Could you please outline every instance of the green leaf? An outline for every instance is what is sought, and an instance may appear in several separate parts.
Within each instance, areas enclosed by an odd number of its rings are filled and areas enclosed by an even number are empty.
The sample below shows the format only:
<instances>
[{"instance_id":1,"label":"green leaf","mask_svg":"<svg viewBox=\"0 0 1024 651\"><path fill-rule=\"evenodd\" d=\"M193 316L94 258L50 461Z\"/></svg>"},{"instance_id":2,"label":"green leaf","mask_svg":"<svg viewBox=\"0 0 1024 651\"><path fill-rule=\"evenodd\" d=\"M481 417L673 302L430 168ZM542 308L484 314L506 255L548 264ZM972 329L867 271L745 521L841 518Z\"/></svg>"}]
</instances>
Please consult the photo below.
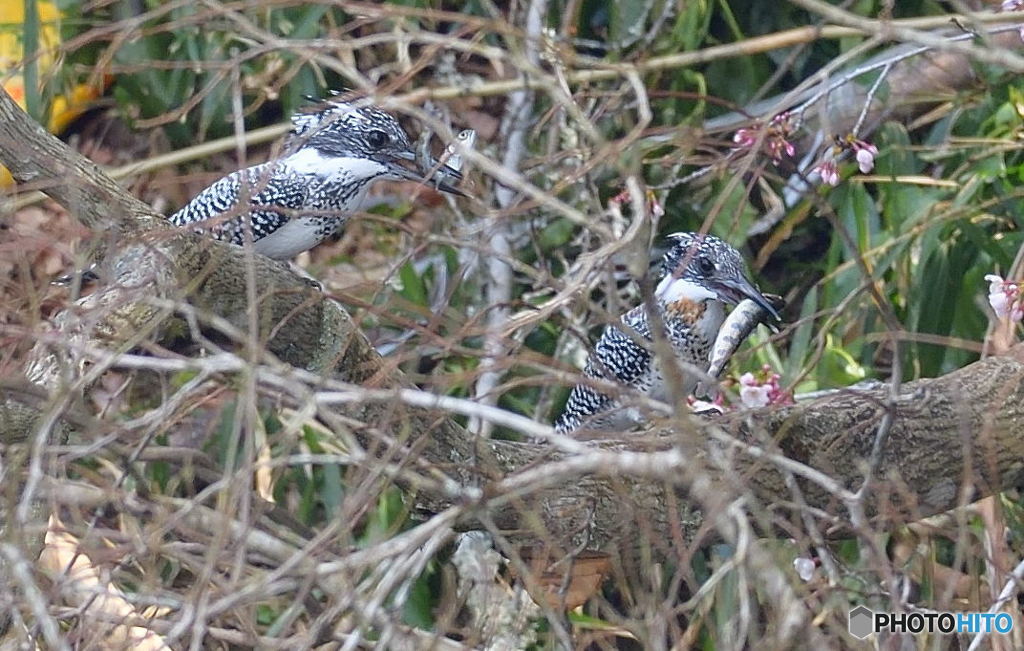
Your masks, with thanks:
<instances>
[{"instance_id":1,"label":"green leaf","mask_svg":"<svg viewBox=\"0 0 1024 651\"><path fill-rule=\"evenodd\" d=\"M237 458L237 449L239 442L236 438L236 429L235 418L237 411L237 402L233 400L227 400L221 409L220 416L214 436L211 440L217 460L227 473L235 470L227 465L231 460Z\"/></svg>"},{"instance_id":2,"label":"green leaf","mask_svg":"<svg viewBox=\"0 0 1024 651\"><path fill-rule=\"evenodd\" d=\"M570 242L573 236L575 229L575 224L566 218L561 217L553 220L541 229L539 236L539 243L544 252L549 252L561 248Z\"/></svg>"},{"instance_id":3,"label":"green leaf","mask_svg":"<svg viewBox=\"0 0 1024 651\"><path fill-rule=\"evenodd\" d=\"M875 144L880 148L880 155L876 157L875 174L890 176L917 174L920 170L920 166L913 153L909 136L905 126L897 122L886 122L875 139Z\"/></svg>"},{"instance_id":4,"label":"green leaf","mask_svg":"<svg viewBox=\"0 0 1024 651\"><path fill-rule=\"evenodd\" d=\"M319 32L319 27L322 20L328 11L329 7L325 5L312 5L300 8L300 14L294 22L294 26L287 35L290 39L307 39L315 37Z\"/></svg>"},{"instance_id":5,"label":"green leaf","mask_svg":"<svg viewBox=\"0 0 1024 651\"><path fill-rule=\"evenodd\" d=\"M418 305L426 307L429 301L426 285L411 263L405 263L399 270L399 279L401 284L400 295L412 303Z\"/></svg>"},{"instance_id":6,"label":"green leaf","mask_svg":"<svg viewBox=\"0 0 1024 651\"><path fill-rule=\"evenodd\" d=\"M429 569L416 578L411 587L408 597L403 606L403 621L407 624L423 630L432 630L435 623L433 613L435 602L435 596L431 590L428 574Z\"/></svg>"},{"instance_id":7,"label":"green leaf","mask_svg":"<svg viewBox=\"0 0 1024 651\"><path fill-rule=\"evenodd\" d=\"M837 344L833 336L829 334L826 339L826 345L816 370L820 388L845 387L863 380L866 376L866 371L849 352Z\"/></svg>"},{"instance_id":8,"label":"green leaf","mask_svg":"<svg viewBox=\"0 0 1024 651\"><path fill-rule=\"evenodd\" d=\"M817 310L818 287L813 285L805 296L801 308L799 319L799 323L792 336L786 362L783 373L784 382L792 382L800 373L807 361L808 351L814 325L813 316Z\"/></svg>"},{"instance_id":9,"label":"green leaf","mask_svg":"<svg viewBox=\"0 0 1024 651\"><path fill-rule=\"evenodd\" d=\"M385 489L378 498L376 509L369 514L365 530L359 538L360 545L365 547L388 538L396 533L408 515L400 490L393 486Z\"/></svg>"},{"instance_id":10,"label":"green leaf","mask_svg":"<svg viewBox=\"0 0 1024 651\"><path fill-rule=\"evenodd\" d=\"M39 36L41 27L37 0L23 0L24 10L23 33L22 38L24 67L23 72L24 89L27 113L37 121L45 125L46 123L41 100L37 54L39 49L40 41Z\"/></svg>"},{"instance_id":11,"label":"green leaf","mask_svg":"<svg viewBox=\"0 0 1024 651\"><path fill-rule=\"evenodd\" d=\"M568 620L577 628L588 630L620 630L621 627L611 622L579 612L571 611L567 614Z\"/></svg>"},{"instance_id":12,"label":"green leaf","mask_svg":"<svg viewBox=\"0 0 1024 651\"><path fill-rule=\"evenodd\" d=\"M671 37L672 42L678 44L680 51L691 51L697 49L707 36L709 24L713 14L707 0L694 0L685 3L674 24Z\"/></svg>"},{"instance_id":13,"label":"green leaf","mask_svg":"<svg viewBox=\"0 0 1024 651\"><path fill-rule=\"evenodd\" d=\"M344 495L344 489L341 468L338 464L324 464L319 467L323 482L321 488L321 497L325 510L329 517L340 512L341 507Z\"/></svg>"},{"instance_id":14,"label":"green leaf","mask_svg":"<svg viewBox=\"0 0 1024 651\"><path fill-rule=\"evenodd\" d=\"M610 37L614 43L628 46L643 36L646 19L654 3L653 0L632 0L625 2L617 2L611 3Z\"/></svg>"}]
</instances>

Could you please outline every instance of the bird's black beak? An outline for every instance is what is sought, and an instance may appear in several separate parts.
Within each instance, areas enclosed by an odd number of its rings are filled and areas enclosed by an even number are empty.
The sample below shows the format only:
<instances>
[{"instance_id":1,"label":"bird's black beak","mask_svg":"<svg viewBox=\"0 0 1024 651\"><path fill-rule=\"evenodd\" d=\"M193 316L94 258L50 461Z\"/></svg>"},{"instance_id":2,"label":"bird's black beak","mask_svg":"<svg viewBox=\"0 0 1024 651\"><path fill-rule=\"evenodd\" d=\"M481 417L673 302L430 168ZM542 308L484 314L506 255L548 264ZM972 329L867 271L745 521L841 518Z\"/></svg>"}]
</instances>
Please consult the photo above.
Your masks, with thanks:
<instances>
[{"instance_id":1,"label":"bird's black beak","mask_svg":"<svg viewBox=\"0 0 1024 651\"><path fill-rule=\"evenodd\" d=\"M435 178L441 177L435 183L438 190L446 192L457 196L466 197L471 196L450 184L444 179L452 179L456 181L462 180L463 176L460 171L453 169L446 165L442 165L439 170L435 174Z\"/></svg>"},{"instance_id":2,"label":"bird's black beak","mask_svg":"<svg viewBox=\"0 0 1024 651\"><path fill-rule=\"evenodd\" d=\"M432 185L439 190L461 197L469 197L469 195L450 184L449 179L455 182L462 180L463 176L460 171L439 163L431 157L430 162L430 169L414 171L406 167L397 161L388 162L388 167L398 177L416 181L423 184ZM416 162L416 155L412 152L401 152L394 155L399 159Z\"/></svg>"},{"instance_id":3,"label":"bird's black beak","mask_svg":"<svg viewBox=\"0 0 1024 651\"><path fill-rule=\"evenodd\" d=\"M722 297L734 305L744 298L749 298L776 320L781 322L781 318L776 309L768 299L748 280L744 276L737 279L719 279L714 282L726 291L719 292Z\"/></svg>"}]
</instances>

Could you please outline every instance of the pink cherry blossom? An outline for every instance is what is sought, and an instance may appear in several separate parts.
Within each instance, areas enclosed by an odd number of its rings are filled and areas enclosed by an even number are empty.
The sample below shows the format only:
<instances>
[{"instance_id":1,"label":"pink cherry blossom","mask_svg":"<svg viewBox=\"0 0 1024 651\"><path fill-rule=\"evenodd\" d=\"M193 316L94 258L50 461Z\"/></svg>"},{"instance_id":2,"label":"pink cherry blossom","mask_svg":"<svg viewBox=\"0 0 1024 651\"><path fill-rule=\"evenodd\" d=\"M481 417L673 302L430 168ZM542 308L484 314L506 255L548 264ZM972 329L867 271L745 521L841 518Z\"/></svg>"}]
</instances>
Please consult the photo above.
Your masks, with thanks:
<instances>
[{"instance_id":1,"label":"pink cherry blossom","mask_svg":"<svg viewBox=\"0 0 1024 651\"><path fill-rule=\"evenodd\" d=\"M878 153L877 147L864 141L854 140L852 145L859 168L862 173L866 174L872 171L874 167L874 161L875 157Z\"/></svg>"},{"instance_id":2,"label":"pink cherry blossom","mask_svg":"<svg viewBox=\"0 0 1024 651\"><path fill-rule=\"evenodd\" d=\"M1009 317L1012 322L1020 322L1024 317L1024 303L1022 299L1020 285L1015 282L1009 282L997 274L988 274L984 278L989 284L989 302L996 316L1001 319Z\"/></svg>"},{"instance_id":3,"label":"pink cherry blossom","mask_svg":"<svg viewBox=\"0 0 1024 651\"><path fill-rule=\"evenodd\" d=\"M838 168L835 162L831 160L827 160L820 163L815 169L821 178L823 183L834 187L838 185L840 180Z\"/></svg>"},{"instance_id":4,"label":"pink cherry blossom","mask_svg":"<svg viewBox=\"0 0 1024 651\"><path fill-rule=\"evenodd\" d=\"M795 147L789 139L796 129L791 113L786 112L773 116L766 125L758 124L738 129L732 137L737 149L752 149L763 137L763 148L773 161L777 164L782 160L783 156L794 157L796 153Z\"/></svg>"},{"instance_id":5,"label":"pink cherry blossom","mask_svg":"<svg viewBox=\"0 0 1024 651\"><path fill-rule=\"evenodd\" d=\"M780 375L773 372L770 366L764 365L761 370L756 373L745 372L739 379L740 389L740 400L746 408L758 408L774 404L780 405L793 404L792 396L780 387Z\"/></svg>"},{"instance_id":6,"label":"pink cherry blossom","mask_svg":"<svg viewBox=\"0 0 1024 651\"><path fill-rule=\"evenodd\" d=\"M733 137L733 141L739 148L750 148L756 143L757 137L757 129L753 128L742 128L737 130Z\"/></svg>"},{"instance_id":7,"label":"pink cherry blossom","mask_svg":"<svg viewBox=\"0 0 1024 651\"><path fill-rule=\"evenodd\" d=\"M609 203L616 204L622 204L628 202L630 199L630 194L628 189L623 189L618 193L610 198L609 199Z\"/></svg>"},{"instance_id":8,"label":"pink cherry blossom","mask_svg":"<svg viewBox=\"0 0 1024 651\"><path fill-rule=\"evenodd\" d=\"M767 406L770 402L769 393L771 388L755 379L753 374L748 372L744 374L740 377L740 397L744 406L750 408L759 408Z\"/></svg>"},{"instance_id":9,"label":"pink cherry blossom","mask_svg":"<svg viewBox=\"0 0 1024 651\"><path fill-rule=\"evenodd\" d=\"M654 192L648 189L647 196L648 206L651 214L655 217L661 218L660 217L664 216L665 212L664 206L659 202Z\"/></svg>"},{"instance_id":10,"label":"pink cherry blossom","mask_svg":"<svg viewBox=\"0 0 1024 651\"><path fill-rule=\"evenodd\" d=\"M646 190L646 197L648 204L648 208L653 216L660 217L665 214L665 210L662 204L658 200L655 194L652 190ZM624 189L608 199L609 204L617 208L627 203L632 199L628 189Z\"/></svg>"},{"instance_id":11,"label":"pink cherry blossom","mask_svg":"<svg viewBox=\"0 0 1024 651\"><path fill-rule=\"evenodd\" d=\"M798 557L793 560L793 565L798 575L803 581L808 582L814 577L816 566L815 560L811 558L802 557Z\"/></svg>"},{"instance_id":12,"label":"pink cherry blossom","mask_svg":"<svg viewBox=\"0 0 1024 651\"><path fill-rule=\"evenodd\" d=\"M772 159L777 162L781 161L783 153L787 156L791 158L795 155L795 148L793 144L782 138L774 138L766 142L767 147Z\"/></svg>"}]
</instances>

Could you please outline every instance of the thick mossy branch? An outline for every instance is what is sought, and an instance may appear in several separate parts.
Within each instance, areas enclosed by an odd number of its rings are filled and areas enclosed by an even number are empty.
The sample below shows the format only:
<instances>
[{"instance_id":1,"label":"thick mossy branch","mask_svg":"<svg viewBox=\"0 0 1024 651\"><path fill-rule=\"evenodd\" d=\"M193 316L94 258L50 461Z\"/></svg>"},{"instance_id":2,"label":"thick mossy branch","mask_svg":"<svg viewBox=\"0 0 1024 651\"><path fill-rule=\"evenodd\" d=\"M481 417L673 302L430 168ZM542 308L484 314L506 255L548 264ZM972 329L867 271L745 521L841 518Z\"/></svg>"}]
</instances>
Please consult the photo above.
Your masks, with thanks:
<instances>
[{"instance_id":1,"label":"thick mossy branch","mask_svg":"<svg viewBox=\"0 0 1024 651\"><path fill-rule=\"evenodd\" d=\"M797 480L809 505L845 518L848 514L834 487L855 491L863 480L872 448L890 400L888 387L874 389L841 391L819 400L789 407L736 413L707 422L658 431L626 440L601 442L600 448L626 452L647 451L650 457L590 468L576 477L572 468L562 468L561 481L500 512L495 518L511 529L542 513L538 524L551 535L575 536L586 520L591 541L616 547L634 537L633 532L650 532L650 543L671 556L671 540L689 540L703 522L689 491L696 491L705 505L747 493L768 507L792 500L791 492L778 465L764 454L775 453L826 475L836 486L824 487L797 474ZM875 517L901 523L954 509L963 493L974 499L1024 484L1024 345L1020 345L1007 356L986 359L942 377L905 383L895 403L888 441L864 510ZM487 446L506 477L528 471L539 455L536 445L492 441ZM552 451L543 457L551 463L567 458ZM836 528L832 535L849 536L849 530ZM698 454L678 454L683 450L699 450Z\"/></svg>"}]
</instances>

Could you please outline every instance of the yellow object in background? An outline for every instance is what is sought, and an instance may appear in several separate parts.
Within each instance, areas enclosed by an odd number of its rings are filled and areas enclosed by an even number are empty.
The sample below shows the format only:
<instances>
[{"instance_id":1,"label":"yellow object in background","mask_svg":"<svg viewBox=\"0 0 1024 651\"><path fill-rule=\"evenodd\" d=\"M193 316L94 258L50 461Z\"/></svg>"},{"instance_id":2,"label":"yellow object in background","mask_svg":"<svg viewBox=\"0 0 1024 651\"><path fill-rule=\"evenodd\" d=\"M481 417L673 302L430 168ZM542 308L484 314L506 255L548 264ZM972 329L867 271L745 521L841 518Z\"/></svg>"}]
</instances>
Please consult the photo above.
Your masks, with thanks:
<instances>
[{"instance_id":1,"label":"yellow object in background","mask_svg":"<svg viewBox=\"0 0 1024 651\"><path fill-rule=\"evenodd\" d=\"M25 0L0 0L0 77L3 81L4 90L24 109L26 108L26 91L22 70L25 6ZM47 78L57 62L55 58L61 41L60 28L60 12L54 3L46 0L36 2L39 22L38 37L39 55L36 61L39 80ZM79 83L66 95L54 96L51 102L47 127L52 133L59 134L77 117L88 108L89 102L97 97L102 92L101 88ZM0 165L0 186L9 185L12 181L9 172Z\"/></svg>"}]
</instances>

